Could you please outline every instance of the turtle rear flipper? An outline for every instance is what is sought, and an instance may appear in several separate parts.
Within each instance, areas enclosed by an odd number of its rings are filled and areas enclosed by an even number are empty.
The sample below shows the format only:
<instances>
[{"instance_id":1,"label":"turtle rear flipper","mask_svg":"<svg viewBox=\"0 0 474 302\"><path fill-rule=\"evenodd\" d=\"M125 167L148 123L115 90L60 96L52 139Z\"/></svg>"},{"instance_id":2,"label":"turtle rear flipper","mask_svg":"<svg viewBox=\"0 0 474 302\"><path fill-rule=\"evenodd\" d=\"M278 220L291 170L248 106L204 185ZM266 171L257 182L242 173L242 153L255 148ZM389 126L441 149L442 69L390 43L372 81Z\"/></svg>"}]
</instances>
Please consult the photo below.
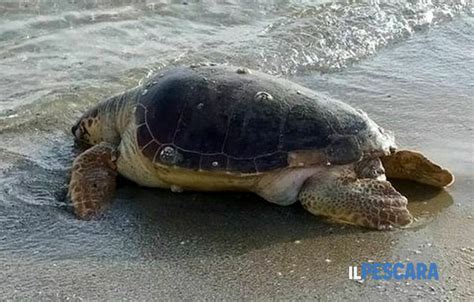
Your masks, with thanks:
<instances>
[{"instance_id":1,"label":"turtle rear flipper","mask_svg":"<svg viewBox=\"0 0 474 302\"><path fill-rule=\"evenodd\" d=\"M104 142L92 147L78 156L73 163L71 178L68 195L72 201L74 208L75 214L82 219L88 219L97 214L110 202L114 194L116 186L117 170L116 162L118 155L117 149L111 145Z\"/></svg>"},{"instance_id":2,"label":"turtle rear flipper","mask_svg":"<svg viewBox=\"0 0 474 302\"><path fill-rule=\"evenodd\" d=\"M381 158L386 174L387 178L401 179L405 179L442 188L451 185L454 181L454 177L452 173L445 169L434 163L421 153L416 151L408 150L399 150L392 154Z\"/></svg>"},{"instance_id":3,"label":"turtle rear flipper","mask_svg":"<svg viewBox=\"0 0 474 302\"><path fill-rule=\"evenodd\" d=\"M386 181L366 178L364 179L359 179L347 172L346 175L323 175L315 176L307 180L299 194L298 198L302 204L304 208L313 214L325 216L337 221L381 230L404 226L408 224L412 221L412 217L407 208L407 199L392 187L390 183Z\"/></svg>"}]
</instances>

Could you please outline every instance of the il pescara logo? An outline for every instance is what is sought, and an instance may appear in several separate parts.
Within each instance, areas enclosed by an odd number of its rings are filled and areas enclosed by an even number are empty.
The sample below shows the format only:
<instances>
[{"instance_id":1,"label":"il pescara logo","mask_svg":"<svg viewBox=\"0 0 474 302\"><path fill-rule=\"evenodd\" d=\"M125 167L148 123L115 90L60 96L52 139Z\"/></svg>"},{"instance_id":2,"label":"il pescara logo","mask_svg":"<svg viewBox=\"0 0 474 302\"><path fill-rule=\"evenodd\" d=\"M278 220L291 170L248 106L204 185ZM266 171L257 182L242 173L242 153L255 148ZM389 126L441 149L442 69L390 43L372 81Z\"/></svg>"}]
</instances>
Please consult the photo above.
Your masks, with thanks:
<instances>
[{"instance_id":1,"label":"il pescara logo","mask_svg":"<svg viewBox=\"0 0 474 302\"><path fill-rule=\"evenodd\" d=\"M349 279L354 280L370 280L368 279L377 280L439 280L438 268L436 263L425 263L421 262L415 263L410 262L404 263L399 262L393 263L382 263L372 262L374 263L363 262L360 267L356 266L349 266Z\"/></svg>"}]
</instances>

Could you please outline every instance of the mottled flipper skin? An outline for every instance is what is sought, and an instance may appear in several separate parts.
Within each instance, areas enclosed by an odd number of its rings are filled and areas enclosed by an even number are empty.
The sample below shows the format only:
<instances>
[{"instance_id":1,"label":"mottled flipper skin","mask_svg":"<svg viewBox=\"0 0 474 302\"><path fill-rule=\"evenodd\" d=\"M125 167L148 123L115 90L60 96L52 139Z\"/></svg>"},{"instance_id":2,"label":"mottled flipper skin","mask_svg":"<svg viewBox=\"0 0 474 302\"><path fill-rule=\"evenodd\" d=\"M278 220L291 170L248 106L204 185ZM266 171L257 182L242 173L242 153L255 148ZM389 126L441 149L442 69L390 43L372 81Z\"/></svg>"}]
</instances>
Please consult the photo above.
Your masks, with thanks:
<instances>
[{"instance_id":1,"label":"mottled flipper skin","mask_svg":"<svg viewBox=\"0 0 474 302\"><path fill-rule=\"evenodd\" d=\"M410 150L400 150L388 156L385 156L381 158L384 167L386 171L387 178L405 179L441 188L451 185L454 181L454 177L452 173L433 162L419 152Z\"/></svg>"},{"instance_id":2,"label":"mottled flipper skin","mask_svg":"<svg viewBox=\"0 0 474 302\"><path fill-rule=\"evenodd\" d=\"M74 207L75 214L82 219L89 219L98 214L111 200L114 194L116 187L117 170L116 161L118 157L118 152L115 146L105 143L101 143L92 147L78 156L74 161L68 195L71 199Z\"/></svg>"},{"instance_id":3,"label":"mottled flipper skin","mask_svg":"<svg viewBox=\"0 0 474 302\"><path fill-rule=\"evenodd\" d=\"M357 178L353 170L348 169L342 173L330 175L330 173L314 176L307 180L299 194L299 199L305 209L313 214L330 217L334 220L355 225L382 230L404 226L408 224L412 221L412 217L407 208L407 199L394 189L389 182L380 180L367 178L361 179Z\"/></svg>"}]
</instances>

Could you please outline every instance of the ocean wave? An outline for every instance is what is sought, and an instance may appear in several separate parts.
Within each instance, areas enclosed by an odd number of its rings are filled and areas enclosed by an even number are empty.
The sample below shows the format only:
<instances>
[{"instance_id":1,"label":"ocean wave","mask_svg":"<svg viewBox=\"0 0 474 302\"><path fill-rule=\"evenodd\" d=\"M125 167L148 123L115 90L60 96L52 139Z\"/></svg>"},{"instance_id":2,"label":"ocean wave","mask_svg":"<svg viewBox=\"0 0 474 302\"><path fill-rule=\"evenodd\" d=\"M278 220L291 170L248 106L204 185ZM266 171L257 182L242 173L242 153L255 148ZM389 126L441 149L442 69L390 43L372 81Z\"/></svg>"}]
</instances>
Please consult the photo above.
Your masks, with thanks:
<instances>
[{"instance_id":1,"label":"ocean wave","mask_svg":"<svg viewBox=\"0 0 474 302\"><path fill-rule=\"evenodd\" d=\"M300 71L315 70L326 72L340 70L352 63L374 54L382 47L407 39L416 32L429 28L450 20L461 14L473 15L473 6L471 1L459 0L440 1L412 0L408 1L345 1L314 6L298 7L293 8L290 14L267 26L260 34L256 49L252 54L259 57L259 67L277 74L292 74Z\"/></svg>"}]
</instances>

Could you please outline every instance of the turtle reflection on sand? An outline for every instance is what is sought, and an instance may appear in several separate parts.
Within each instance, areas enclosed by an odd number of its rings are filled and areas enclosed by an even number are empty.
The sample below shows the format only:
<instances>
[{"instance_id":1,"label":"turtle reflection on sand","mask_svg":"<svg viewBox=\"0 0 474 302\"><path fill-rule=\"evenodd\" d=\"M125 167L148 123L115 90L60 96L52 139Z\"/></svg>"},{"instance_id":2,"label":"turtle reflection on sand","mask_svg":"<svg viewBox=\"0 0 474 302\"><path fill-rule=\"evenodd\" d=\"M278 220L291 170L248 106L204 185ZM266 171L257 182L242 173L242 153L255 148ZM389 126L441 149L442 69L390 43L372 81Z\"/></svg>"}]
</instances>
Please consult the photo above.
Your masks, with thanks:
<instances>
[{"instance_id":1,"label":"turtle reflection on sand","mask_svg":"<svg viewBox=\"0 0 474 302\"><path fill-rule=\"evenodd\" d=\"M75 138L92 146L74 161L69 192L77 215L82 218L88 218L98 213L111 199L114 193L117 173L143 186L166 188L176 191L190 190L203 191L251 191L273 203L286 206L300 200L305 209L314 214L326 216L342 222L378 229L385 229L407 225L413 220L407 208L407 199L394 189L385 176L406 179L439 187L449 186L454 179L451 173L432 162L416 151L397 150L392 133L382 129L362 111L289 81L258 72L230 66L195 65L171 69L151 79L147 84L106 100L84 114L72 129Z\"/></svg>"}]
</instances>

